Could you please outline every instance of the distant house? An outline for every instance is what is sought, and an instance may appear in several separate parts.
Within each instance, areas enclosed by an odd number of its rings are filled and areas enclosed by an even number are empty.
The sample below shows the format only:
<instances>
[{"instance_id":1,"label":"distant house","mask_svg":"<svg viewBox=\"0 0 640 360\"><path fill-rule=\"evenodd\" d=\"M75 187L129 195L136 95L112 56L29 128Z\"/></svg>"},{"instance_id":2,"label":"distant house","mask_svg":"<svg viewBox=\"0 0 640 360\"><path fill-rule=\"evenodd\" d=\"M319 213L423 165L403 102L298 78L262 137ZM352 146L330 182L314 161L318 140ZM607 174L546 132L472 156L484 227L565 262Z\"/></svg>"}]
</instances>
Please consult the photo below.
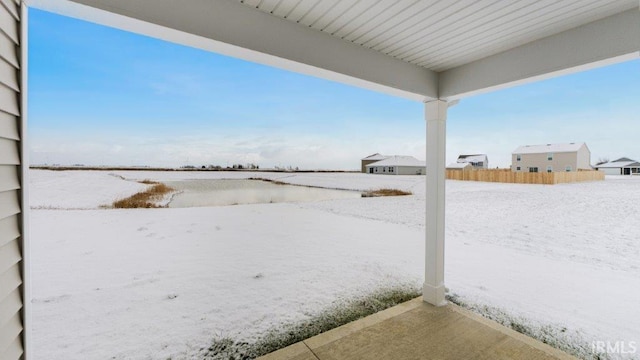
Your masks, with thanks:
<instances>
[{"instance_id":1,"label":"distant house","mask_svg":"<svg viewBox=\"0 0 640 360\"><path fill-rule=\"evenodd\" d=\"M385 159L366 165L366 172L372 174L399 175L422 175L426 174L426 161L421 161L411 156L389 156Z\"/></svg>"},{"instance_id":2,"label":"distant house","mask_svg":"<svg viewBox=\"0 0 640 360\"><path fill-rule=\"evenodd\" d=\"M602 171L607 175L640 175L640 162L624 157L619 159L604 163L595 165L595 169Z\"/></svg>"},{"instance_id":3,"label":"distant house","mask_svg":"<svg viewBox=\"0 0 640 360\"><path fill-rule=\"evenodd\" d=\"M366 166L372 163L383 160L389 158L389 156L382 155L378 153L377 153L370 155L362 159L361 160L361 170L362 174L367 172Z\"/></svg>"},{"instance_id":4,"label":"distant house","mask_svg":"<svg viewBox=\"0 0 640 360\"><path fill-rule=\"evenodd\" d=\"M472 165L473 169L488 169L488 158L486 154L473 154L471 155L460 155L457 160L457 163L468 163Z\"/></svg>"},{"instance_id":5,"label":"distant house","mask_svg":"<svg viewBox=\"0 0 640 360\"><path fill-rule=\"evenodd\" d=\"M512 164L511 169L515 172L570 172L580 170L592 170L590 163L590 151L585 143L568 143L564 144L526 145L519 147L512 152Z\"/></svg>"},{"instance_id":6,"label":"distant house","mask_svg":"<svg viewBox=\"0 0 640 360\"><path fill-rule=\"evenodd\" d=\"M465 171L472 170L473 168L472 164L467 162L455 162L457 163L452 163L446 166L447 171L448 170L456 170Z\"/></svg>"}]
</instances>

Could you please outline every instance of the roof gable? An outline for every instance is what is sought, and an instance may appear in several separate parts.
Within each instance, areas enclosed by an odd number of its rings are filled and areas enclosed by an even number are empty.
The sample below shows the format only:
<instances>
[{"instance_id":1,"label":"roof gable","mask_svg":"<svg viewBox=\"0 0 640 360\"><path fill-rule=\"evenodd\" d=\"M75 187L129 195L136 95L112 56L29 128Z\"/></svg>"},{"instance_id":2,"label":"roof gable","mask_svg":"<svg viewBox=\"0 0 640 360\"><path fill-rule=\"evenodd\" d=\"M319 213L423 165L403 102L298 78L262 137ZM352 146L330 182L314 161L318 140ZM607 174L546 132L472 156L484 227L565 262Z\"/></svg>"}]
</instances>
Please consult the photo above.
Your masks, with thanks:
<instances>
[{"instance_id":1,"label":"roof gable","mask_svg":"<svg viewBox=\"0 0 640 360\"><path fill-rule=\"evenodd\" d=\"M636 161L629 158L623 157L621 158L620 158L616 160L611 161L612 163L619 162L632 162Z\"/></svg>"},{"instance_id":2,"label":"roof gable","mask_svg":"<svg viewBox=\"0 0 640 360\"><path fill-rule=\"evenodd\" d=\"M366 157L361 159L362 160L383 160L389 157L390 156L384 155L382 155L378 153L374 153L376 154L372 154Z\"/></svg>"},{"instance_id":3,"label":"roof gable","mask_svg":"<svg viewBox=\"0 0 640 360\"><path fill-rule=\"evenodd\" d=\"M594 166L597 168L614 168L635 167L640 167L640 162L634 161L636 160L631 160L626 158L622 158L622 159L626 159L629 161L621 161L621 159L616 160L601 164Z\"/></svg>"},{"instance_id":4,"label":"roof gable","mask_svg":"<svg viewBox=\"0 0 640 360\"><path fill-rule=\"evenodd\" d=\"M576 152L587 145L583 142L579 143L571 143L555 144L533 145L524 145L517 148L513 151L513 154L532 154L553 153Z\"/></svg>"},{"instance_id":5,"label":"roof gable","mask_svg":"<svg viewBox=\"0 0 640 360\"><path fill-rule=\"evenodd\" d=\"M380 161L366 165L366 167L385 166L409 166L422 167L426 167L426 161L421 161L411 156L398 156L396 155Z\"/></svg>"},{"instance_id":6,"label":"roof gable","mask_svg":"<svg viewBox=\"0 0 640 360\"><path fill-rule=\"evenodd\" d=\"M389 156L382 155L378 153L377 153L370 155L360 160L383 160L389 157Z\"/></svg>"},{"instance_id":7,"label":"roof gable","mask_svg":"<svg viewBox=\"0 0 640 360\"><path fill-rule=\"evenodd\" d=\"M487 155L485 154L473 154L471 155L459 155L457 162L460 163L483 162L487 162L488 160Z\"/></svg>"}]
</instances>

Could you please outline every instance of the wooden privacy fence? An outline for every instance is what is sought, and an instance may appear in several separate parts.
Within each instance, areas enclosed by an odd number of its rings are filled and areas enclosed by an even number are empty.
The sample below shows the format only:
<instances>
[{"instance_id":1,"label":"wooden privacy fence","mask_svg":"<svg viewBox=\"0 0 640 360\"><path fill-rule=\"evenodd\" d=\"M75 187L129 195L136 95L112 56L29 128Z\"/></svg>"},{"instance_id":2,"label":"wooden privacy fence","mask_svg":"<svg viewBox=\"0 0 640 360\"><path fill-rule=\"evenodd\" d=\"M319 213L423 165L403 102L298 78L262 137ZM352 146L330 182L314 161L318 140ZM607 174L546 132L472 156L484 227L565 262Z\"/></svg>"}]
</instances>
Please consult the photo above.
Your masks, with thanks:
<instances>
[{"instance_id":1,"label":"wooden privacy fence","mask_svg":"<svg viewBox=\"0 0 640 360\"><path fill-rule=\"evenodd\" d=\"M549 173L545 172L534 173L526 172L516 172L506 169L488 169L486 170L471 170L467 171L457 170L446 170L446 178L452 180L476 181L489 182L513 183L534 184L546 184L550 185L554 184L563 183L604 180L605 176L604 172L598 171L557 172L553 172Z\"/></svg>"}]
</instances>

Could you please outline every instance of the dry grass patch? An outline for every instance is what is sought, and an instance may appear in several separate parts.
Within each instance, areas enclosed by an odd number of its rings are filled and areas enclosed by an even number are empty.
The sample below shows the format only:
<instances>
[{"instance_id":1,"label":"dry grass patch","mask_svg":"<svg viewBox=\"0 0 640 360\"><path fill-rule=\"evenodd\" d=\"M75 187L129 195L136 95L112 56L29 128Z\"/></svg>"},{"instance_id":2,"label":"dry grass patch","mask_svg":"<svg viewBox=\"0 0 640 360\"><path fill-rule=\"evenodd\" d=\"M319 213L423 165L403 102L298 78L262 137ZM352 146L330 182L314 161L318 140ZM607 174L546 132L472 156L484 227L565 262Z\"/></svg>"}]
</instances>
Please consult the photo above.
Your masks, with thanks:
<instances>
[{"instance_id":1,"label":"dry grass patch","mask_svg":"<svg viewBox=\"0 0 640 360\"><path fill-rule=\"evenodd\" d=\"M410 192L397 189L383 188L384 189L379 189L366 192L362 194L362 197L371 197L392 196L397 196L412 195L412 193Z\"/></svg>"},{"instance_id":2,"label":"dry grass patch","mask_svg":"<svg viewBox=\"0 0 640 360\"><path fill-rule=\"evenodd\" d=\"M112 208L156 208L165 207L156 204L156 202L162 199L164 195L173 191L174 189L164 184L148 180L144 180L140 183L151 185L153 185L152 187L142 192L137 193L127 198L116 201L112 204Z\"/></svg>"}]
</instances>

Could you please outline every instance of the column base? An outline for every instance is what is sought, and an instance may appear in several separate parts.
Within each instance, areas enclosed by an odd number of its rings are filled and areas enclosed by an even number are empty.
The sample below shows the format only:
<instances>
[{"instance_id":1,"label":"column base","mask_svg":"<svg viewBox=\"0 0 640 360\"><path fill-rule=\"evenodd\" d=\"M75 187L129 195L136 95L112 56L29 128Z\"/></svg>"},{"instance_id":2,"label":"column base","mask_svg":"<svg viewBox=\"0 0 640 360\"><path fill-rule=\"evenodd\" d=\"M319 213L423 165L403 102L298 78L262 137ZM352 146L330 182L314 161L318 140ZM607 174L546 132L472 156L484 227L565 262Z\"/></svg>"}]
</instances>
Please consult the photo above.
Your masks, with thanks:
<instances>
[{"instance_id":1,"label":"column base","mask_svg":"<svg viewBox=\"0 0 640 360\"><path fill-rule=\"evenodd\" d=\"M423 301L424 301L435 306L444 306L448 304L445 298L445 287L446 286L442 285L435 287L425 283L423 286Z\"/></svg>"}]
</instances>

